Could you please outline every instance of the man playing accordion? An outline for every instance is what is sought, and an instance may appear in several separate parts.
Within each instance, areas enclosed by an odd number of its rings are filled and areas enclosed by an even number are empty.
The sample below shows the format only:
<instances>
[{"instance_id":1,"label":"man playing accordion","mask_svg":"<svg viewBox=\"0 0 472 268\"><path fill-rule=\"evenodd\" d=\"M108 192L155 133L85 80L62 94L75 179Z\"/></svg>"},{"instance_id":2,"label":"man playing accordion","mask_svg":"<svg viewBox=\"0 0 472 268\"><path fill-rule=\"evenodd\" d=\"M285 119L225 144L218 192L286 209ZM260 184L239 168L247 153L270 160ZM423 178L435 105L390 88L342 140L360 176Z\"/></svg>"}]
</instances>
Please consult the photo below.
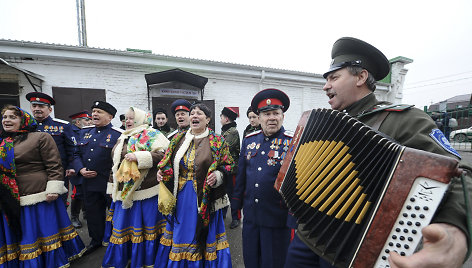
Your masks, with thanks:
<instances>
[{"instance_id":1,"label":"man playing accordion","mask_svg":"<svg viewBox=\"0 0 472 268\"><path fill-rule=\"evenodd\" d=\"M390 70L389 62L383 53L368 43L354 38L344 37L335 42L332 49L332 62L329 70L323 76L327 80L323 89L328 97L331 108L338 111L342 111L377 130L387 135L402 145L413 148L460 159L459 155L449 143L442 133L427 114L418 109L403 105L394 111L385 108L389 103L378 101L374 94L376 82L387 76ZM467 252L469 234L466 221L466 211L463 190L459 178L454 178L445 197L446 202L439 208L431 224L422 230L424 244L422 250L410 256L401 256L392 251L389 257L390 267L461 267ZM308 237L308 231L299 226L296 237L289 248L285 267L328 267L332 267L328 262L318 257L310 248L311 243ZM460 166L466 173L466 180L471 181L471 167L461 161Z\"/></svg>"}]
</instances>

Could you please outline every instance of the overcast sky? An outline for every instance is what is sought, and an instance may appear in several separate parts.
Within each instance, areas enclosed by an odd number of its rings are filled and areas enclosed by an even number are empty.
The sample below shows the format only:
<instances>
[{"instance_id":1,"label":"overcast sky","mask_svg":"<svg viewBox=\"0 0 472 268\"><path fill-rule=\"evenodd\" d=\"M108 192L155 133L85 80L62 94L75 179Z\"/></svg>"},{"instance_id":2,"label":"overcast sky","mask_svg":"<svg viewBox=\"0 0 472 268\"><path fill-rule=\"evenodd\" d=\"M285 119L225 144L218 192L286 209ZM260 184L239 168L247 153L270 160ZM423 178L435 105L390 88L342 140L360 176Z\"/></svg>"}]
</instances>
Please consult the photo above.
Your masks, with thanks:
<instances>
[{"instance_id":1,"label":"overcast sky","mask_svg":"<svg viewBox=\"0 0 472 268\"><path fill-rule=\"evenodd\" d=\"M403 102L414 104L419 107L459 95L472 93L472 1L419 1L414 0L376 1L273 1L242 0L232 1L217 0L213 1L103 0L85 0L88 46L123 50L127 48L146 49L158 54L228 62L309 72L323 74L329 66L332 43L342 36L351 36L367 41L383 51L389 59L402 55L415 61L405 67L409 70L405 81ZM76 0L0 0L0 39L9 39L73 45L78 45Z\"/></svg>"}]
</instances>

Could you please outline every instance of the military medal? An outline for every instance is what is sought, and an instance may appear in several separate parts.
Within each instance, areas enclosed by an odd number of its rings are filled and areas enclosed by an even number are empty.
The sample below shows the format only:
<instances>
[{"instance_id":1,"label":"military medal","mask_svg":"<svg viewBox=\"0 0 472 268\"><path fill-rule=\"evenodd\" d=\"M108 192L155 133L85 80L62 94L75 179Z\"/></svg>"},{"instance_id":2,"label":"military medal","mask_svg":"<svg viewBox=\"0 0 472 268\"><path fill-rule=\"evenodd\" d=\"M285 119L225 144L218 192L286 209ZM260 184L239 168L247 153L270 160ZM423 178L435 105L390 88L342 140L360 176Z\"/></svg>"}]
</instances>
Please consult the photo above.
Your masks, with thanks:
<instances>
[{"instance_id":1,"label":"military medal","mask_svg":"<svg viewBox=\"0 0 472 268\"><path fill-rule=\"evenodd\" d=\"M46 126L45 124L44 129L46 132L49 128L49 126L47 125Z\"/></svg>"},{"instance_id":2,"label":"military medal","mask_svg":"<svg viewBox=\"0 0 472 268\"><path fill-rule=\"evenodd\" d=\"M258 149L260 148L260 143L258 143L255 148Z\"/></svg>"},{"instance_id":3,"label":"military medal","mask_svg":"<svg viewBox=\"0 0 472 268\"><path fill-rule=\"evenodd\" d=\"M108 134L107 137L106 141L109 142L110 142L111 136L111 134Z\"/></svg>"},{"instance_id":4,"label":"military medal","mask_svg":"<svg viewBox=\"0 0 472 268\"><path fill-rule=\"evenodd\" d=\"M247 160L250 160L251 158L251 152L248 151L247 154Z\"/></svg>"},{"instance_id":5,"label":"military medal","mask_svg":"<svg viewBox=\"0 0 472 268\"><path fill-rule=\"evenodd\" d=\"M59 132L62 133L63 131L63 126L60 126L59 128Z\"/></svg>"},{"instance_id":6,"label":"military medal","mask_svg":"<svg viewBox=\"0 0 472 268\"><path fill-rule=\"evenodd\" d=\"M270 149L275 149L275 145L276 139L272 140L271 144L272 143L270 147Z\"/></svg>"},{"instance_id":7,"label":"military medal","mask_svg":"<svg viewBox=\"0 0 472 268\"><path fill-rule=\"evenodd\" d=\"M289 147L288 147L291 141L287 139L285 140L284 141L283 146L284 144L283 150L286 151L287 151Z\"/></svg>"},{"instance_id":8,"label":"military medal","mask_svg":"<svg viewBox=\"0 0 472 268\"><path fill-rule=\"evenodd\" d=\"M274 159L269 158L267 162L268 166L274 166L276 163Z\"/></svg>"},{"instance_id":9,"label":"military medal","mask_svg":"<svg viewBox=\"0 0 472 268\"><path fill-rule=\"evenodd\" d=\"M276 140L275 144L276 143L275 148L277 151L280 147L280 145L282 141L282 139L276 139Z\"/></svg>"}]
</instances>

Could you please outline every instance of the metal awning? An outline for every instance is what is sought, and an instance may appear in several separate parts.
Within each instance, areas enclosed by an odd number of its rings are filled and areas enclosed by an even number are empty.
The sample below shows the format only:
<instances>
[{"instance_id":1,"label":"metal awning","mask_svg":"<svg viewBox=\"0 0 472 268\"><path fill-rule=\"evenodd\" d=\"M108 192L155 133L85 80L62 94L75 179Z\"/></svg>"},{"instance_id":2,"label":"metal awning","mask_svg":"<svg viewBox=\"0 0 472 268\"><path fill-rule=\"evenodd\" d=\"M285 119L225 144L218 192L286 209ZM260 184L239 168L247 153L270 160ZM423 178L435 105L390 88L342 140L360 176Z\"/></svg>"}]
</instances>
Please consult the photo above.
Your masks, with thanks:
<instances>
[{"instance_id":1,"label":"metal awning","mask_svg":"<svg viewBox=\"0 0 472 268\"><path fill-rule=\"evenodd\" d=\"M0 58L0 63L2 63L14 69L23 73L35 91L39 91L37 89L36 87L37 87L42 91L41 85L36 84L32 82L30 78L32 77L36 79L41 81L45 81L43 76L35 73L18 67L11 64L2 58Z\"/></svg>"}]
</instances>

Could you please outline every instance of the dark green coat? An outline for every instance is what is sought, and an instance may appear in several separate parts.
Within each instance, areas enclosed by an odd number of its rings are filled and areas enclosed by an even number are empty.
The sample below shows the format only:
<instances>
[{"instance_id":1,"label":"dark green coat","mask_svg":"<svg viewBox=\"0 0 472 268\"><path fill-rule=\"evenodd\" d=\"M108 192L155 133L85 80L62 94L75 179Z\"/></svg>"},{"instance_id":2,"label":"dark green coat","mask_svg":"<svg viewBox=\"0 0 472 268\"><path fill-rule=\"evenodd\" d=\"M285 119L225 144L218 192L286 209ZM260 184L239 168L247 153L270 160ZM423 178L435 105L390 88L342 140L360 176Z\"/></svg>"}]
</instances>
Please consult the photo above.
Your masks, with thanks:
<instances>
[{"instance_id":1,"label":"dark green coat","mask_svg":"<svg viewBox=\"0 0 472 268\"><path fill-rule=\"evenodd\" d=\"M232 174L236 174L238 169L237 168L237 163L239 158L240 150L240 138L239 133L236 127L236 124L233 122L222 127L222 135L224 138L229 147L230 153L233 159L234 159L235 167L233 170Z\"/></svg>"},{"instance_id":2,"label":"dark green coat","mask_svg":"<svg viewBox=\"0 0 472 268\"><path fill-rule=\"evenodd\" d=\"M433 120L424 112L416 108L411 108L403 111L389 112L383 121L378 130L383 133L389 136L401 144L405 146L447 156L457 158L456 156L446 150L428 135L437 127ZM466 212L462 186L459 178L454 178L445 200L432 221L434 223L447 223L455 226L459 228L468 236L470 235L467 229L466 220ZM378 119L382 114L382 112L367 114L376 106L387 103L378 101L373 93L372 93L348 107L344 112L356 118L360 121L370 126L374 125ZM463 161L460 162L461 167L469 169L467 176L469 194L472 191L472 186L471 166ZM298 235L309 247L310 245L306 237L307 232L302 230L301 224L298 229Z\"/></svg>"}]
</instances>

